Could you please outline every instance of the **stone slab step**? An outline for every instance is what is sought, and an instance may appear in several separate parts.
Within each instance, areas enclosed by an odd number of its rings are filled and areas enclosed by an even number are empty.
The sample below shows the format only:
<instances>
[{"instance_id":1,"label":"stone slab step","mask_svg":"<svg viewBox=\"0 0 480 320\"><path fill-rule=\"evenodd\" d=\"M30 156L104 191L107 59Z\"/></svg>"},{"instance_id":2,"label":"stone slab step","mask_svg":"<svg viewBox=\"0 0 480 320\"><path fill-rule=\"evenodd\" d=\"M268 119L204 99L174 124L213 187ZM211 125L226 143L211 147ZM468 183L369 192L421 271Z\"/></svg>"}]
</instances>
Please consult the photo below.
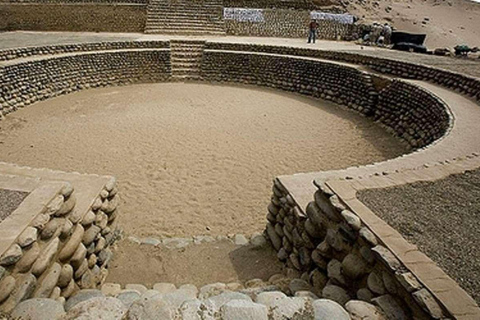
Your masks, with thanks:
<instances>
[{"instance_id":1,"label":"stone slab step","mask_svg":"<svg viewBox=\"0 0 480 320\"><path fill-rule=\"evenodd\" d=\"M225 31L221 31L201 30L181 30L173 29L155 28L151 28L147 27L145 31L145 33L154 34L173 34L194 35L201 35L205 34L214 35L225 35L226 33Z\"/></svg>"}]
</instances>

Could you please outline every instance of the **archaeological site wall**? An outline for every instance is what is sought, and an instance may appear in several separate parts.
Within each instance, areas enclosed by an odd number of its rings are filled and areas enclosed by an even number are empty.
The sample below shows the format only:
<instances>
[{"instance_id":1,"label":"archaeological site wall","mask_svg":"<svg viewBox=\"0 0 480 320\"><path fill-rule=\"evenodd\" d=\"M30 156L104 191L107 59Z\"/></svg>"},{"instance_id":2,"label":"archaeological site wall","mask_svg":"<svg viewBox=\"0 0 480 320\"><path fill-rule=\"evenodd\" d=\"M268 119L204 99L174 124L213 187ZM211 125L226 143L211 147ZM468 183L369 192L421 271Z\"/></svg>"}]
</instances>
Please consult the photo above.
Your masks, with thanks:
<instances>
[{"instance_id":1,"label":"archaeological site wall","mask_svg":"<svg viewBox=\"0 0 480 320\"><path fill-rule=\"evenodd\" d=\"M146 4L120 4L98 3L85 3L73 2L68 4L46 3L0 3L0 30L4 31L25 30L48 31L123 32L143 32L145 27L146 17Z\"/></svg>"},{"instance_id":2,"label":"archaeological site wall","mask_svg":"<svg viewBox=\"0 0 480 320\"><path fill-rule=\"evenodd\" d=\"M372 78L369 74L353 68L318 60L288 56L227 51L206 50L202 67L202 75L207 81L234 82L266 86L299 93L331 101L345 106L366 116L372 117L380 123L388 127L390 131L405 141L414 149L424 147L444 135L450 125L450 117L446 107L442 101L416 86L399 80L395 80L379 90L375 86Z\"/></svg>"},{"instance_id":3,"label":"archaeological site wall","mask_svg":"<svg viewBox=\"0 0 480 320\"><path fill-rule=\"evenodd\" d=\"M225 20L225 25L227 34L245 36L261 36L265 37L296 38L306 38L308 30L307 26L310 21L310 10L277 9L264 9L263 12L264 21L260 22L254 22L230 20ZM350 24L344 24L329 20L319 20L318 39L339 40L350 40L355 30L355 26Z\"/></svg>"},{"instance_id":4,"label":"archaeological site wall","mask_svg":"<svg viewBox=\"0 0 480 320\"><path fill-rule=\"evenodd\" d=\"M273 189L272 201L268 208L266 232L273 245L278 252L278 258L302 274L301 278L307 281L317 290L316 294L332 299L342 304L354 299L372 302L388 312L387 316L397 319L440 319L448 314L419 280L403 264L396 256L383 245L381 240L363 223L357 215L350 211L332 190L324 184L318 186L318 190L314 195L314 200L309 203L304 214L281 184L276 179Z\"/></svg>"},{"instance_id":5,"label":"archaeological site wall","mask_svg":"<svg viewBox=\"0 0 480 320\"><path fill-rule=\"evenodd\" d=\"M438 69L396 61L340 52L244 44L206 42L200 65L200 80L216 83L237 83L269 87L331 101L380 123L417 151L428 147L446 135L452 127L452 116L448 107L440 98L414 83L404 80L394 80L363 71L358 65L368 66L380 72L434 82L480 100L480 80ZM4 220L0 225L0 279L0 310L9 311L22 300L32 297L48 297L62 300L80 289L96 287L102 283L111 254L108 246L114 241L116 233L114 224L118 199L115 180L105 177L66 174L0 164L0 185L17 185L16 189L31 193L19 210L24 210L19 221ZM452 313L411 266L405 255L401 260L388 244L389 234L380 232L358 215L359 208L348 202L326 183L316 181L316 191L307 207L303 208L280 179L276 179L268 211L266 233L280 259L319 295L343 303L353 299L367 300L406 319L412 316L421 319L449 317ZM172 81L170 45L168 41L93 43L0 50L0 113L5 115L41 100L90 88L146 82ZM408 243L395 240L398 245L410 250ZM6 175L18 175L17 180L5 179ZM414 259L420 259L415 250Z\"/></svg>"},{"instance_id":6,"label":"archaeological site wall","mask_svg":"<svg viewBox=\"0 0 480 320\"><path fill-rule=\"evenodd\" d=\"M0 108L3 113L7 114L17 109L41 100L89 88L144 82L157 82L167 80L170 76L170 54L168 50L156 49L146 49L134 51L125 50L121 51L90 54L83 53L64 57L53 57L42 60L5 66L0 71L1 82L0 97Z\"/></svg>"},{"instance_id":7,"label":"archaeological site wall","mask_svg":"<svg viewBox=\"0 0 480 320\"><path fill-rule=\"evenodd\" d=\"M0 311L9 312L20 302L29 297L59 299L66 299L82 288L94 288L103 282L107 274L106 268L112 256L109 248L118 236L115 223L118 201L115 178L62 173L44 169L33 169L0 163L0 186L29 193L27 197L12 215L3 220L0 226L1 239L0 244Z\"/></svg>"}]
</instances>

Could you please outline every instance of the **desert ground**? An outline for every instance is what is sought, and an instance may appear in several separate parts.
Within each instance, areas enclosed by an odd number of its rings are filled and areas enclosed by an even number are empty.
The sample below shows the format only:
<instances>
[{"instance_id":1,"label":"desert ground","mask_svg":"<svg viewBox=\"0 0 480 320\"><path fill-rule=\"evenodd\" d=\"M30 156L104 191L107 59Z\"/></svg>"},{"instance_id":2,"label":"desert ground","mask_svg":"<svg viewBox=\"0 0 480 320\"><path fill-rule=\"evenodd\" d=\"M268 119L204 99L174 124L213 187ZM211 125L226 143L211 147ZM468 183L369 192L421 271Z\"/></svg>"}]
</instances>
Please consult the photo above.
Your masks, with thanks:
<instances>
[{"instance_id":1,"label":"desert ground","mask_svg":"<svg viewBox=\"0 0 480 320\"><path fill-rule=\"evenodd\" d=\"M346 7L349 12L356 15L366 22L391 22L393 26L399 30L415 33L427 33L426 44L431 49L439 47L453 47L458 44L466 44L472 47L476 46L480 46L480 2L468 0L390 0L370 1L350 0Z\"/></svg>"},{"instance_id":2,"label":"desert ground","mask_svg":"<svg viewBox=\"0 0 480 320\"><path fill-rule=\"evenodd\" d=\"M89 90L40 102L12 114L0 123L0 160L28 166L117 176L122 197L119 225L127 234L139 237L154 236L158 237L208 235L225 235L235 232L249 235L264 230L266 210L271 194L272 179L276 176L296 173L335 169L376 162L395 157L405 152L403 145L370 120L326 102L265 89L188 83L167 83L163 84L147 84Z\"/></svg>"}]
</instances>

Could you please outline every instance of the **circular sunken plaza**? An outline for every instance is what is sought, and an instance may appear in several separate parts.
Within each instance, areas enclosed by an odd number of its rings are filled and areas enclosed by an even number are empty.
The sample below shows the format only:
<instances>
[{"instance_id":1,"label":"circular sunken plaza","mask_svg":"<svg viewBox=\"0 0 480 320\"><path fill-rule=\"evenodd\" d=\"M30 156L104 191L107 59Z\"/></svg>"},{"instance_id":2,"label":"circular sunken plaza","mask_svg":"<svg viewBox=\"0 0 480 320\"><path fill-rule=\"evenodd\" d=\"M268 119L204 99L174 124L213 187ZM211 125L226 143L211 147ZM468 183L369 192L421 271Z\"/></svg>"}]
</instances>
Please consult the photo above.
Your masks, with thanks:
<instances>
[{"instance_id":1,"label":"circular sunken plaza","mask_svg":"<svg viewBox=\"0 0 480 320\"><path fill-rule=\"evenodd\" d=\"M8 319L443 319L479 319L479 246L477 193L479 175L480 63L444 57L424 56L355 45L351 42L322 40L310 47L292 31L291 38L218 36L220 26L203 26L211 35L169 35L151 16L157 12L152 1L149 5L146 33L5 32L0 37L0 313ZM228 22L235 29L254 28ZM219 6L211 0L205 8ZM14 14L19 8L5 6Z\"/></svg>"}]
</instances>

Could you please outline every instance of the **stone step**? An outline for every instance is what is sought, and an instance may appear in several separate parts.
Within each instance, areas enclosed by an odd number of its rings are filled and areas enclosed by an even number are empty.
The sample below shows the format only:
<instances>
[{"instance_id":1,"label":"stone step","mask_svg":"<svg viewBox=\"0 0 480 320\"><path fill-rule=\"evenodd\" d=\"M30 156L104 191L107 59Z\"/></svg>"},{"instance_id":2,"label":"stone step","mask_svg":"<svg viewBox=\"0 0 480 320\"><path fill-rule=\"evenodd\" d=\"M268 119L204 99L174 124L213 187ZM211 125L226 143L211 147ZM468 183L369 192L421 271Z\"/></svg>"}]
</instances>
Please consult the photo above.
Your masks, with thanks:
<instances>
[{"instance_id":1,"label":"stone step","mask_svg":"<svg viewBox=\"0 0 480 320\"><path fill-rule=\"evenodd\" d=\"M171 58L172 66L179 64L186 64L194 66L200 66L201 64L201 59L189 59L173 57L173 55Z\"/></svg>"},{"instance_id":2,"label":"stone step","mask_svg":"<svg viewBox=\"0 0 480 320\"><path fill-rule=\"evenodd\" d=\"M205 26L193 25L169 25L152 23L147 25L147 29L149 27L154 27L164 29L169 29L174 31L177 30L181 31L184 30L193 30L191 31L200 30L204 30L221 31L225 31L224 29L217 26L203 25Z\"/></svg>"},{"instance_id":3,"label":"stone step","mask_svg":"<svg viewBox=\"0 0 480 320\"><path fill-rule=\"evenodd\" d=\"M190 80L199 80L204 79L199 75L172 75L173 80L181 81Z\"/></svg>"},{"instance_id":4,"label":"stone step","mask_svg":"<svg viewBox=\"0 0 480 320\"><path fill-rule=\"evenodd\" d=\"M156 5L154 6L152 5L147 8L147 10L166 11L164 12L172 11L187 12L191 12L195 11L207 13L212 12L216 12L220 14L224 11L222 6L183 6L161 5Z\"/></svg>"},{"instance_id":5,"label":"stone step","mask_svg":"<svg viewBox=\"0 0 480 320\"><path fill-rule=\"evenodd\" d=\"M182 17L178 18L170 16L148 16L147 19L148 22L158 22L177 23L181 24L188 23L213 23L221 25L224 25L224 21L219 18L198 18L194 16Z\"/></svg>"},{"instance_id":6,"label":"stone step","mask_svg":"<svg viewBox=\"0 0 480 320\"><path fill-rule=\"evenodd\" d=\"M221 15L223 9L219 8L196 8L188 7L190 8L172 7L152 7L148 9L148 11L154 13L171 13L175 12L182 13L194 13L206 15Z\"/></svg>"},{"instance_id":7,"label":"stone step","mask_svg":"<svg viewBox=\"0 0 480 320\"><path fill-rule=\"evenodd\" d=\"M149 24L163 25L161 24L178 27L182 27L189 26L189 27L196 26L200 27L207 26L222 28L223 28L225 24L212 21L197 21L193 20L180 22L176 20L161 19L148 19L147 22Z\"/></svg>"},{"instance_id":8,"label":"stone step","mask_svg":"<svg viewBox=\"0 0 480 320\"><path fill-rule=\"evenodd\" d=\"M190 68L175 68L175 70L172 70L172 75L200 75L200 71L199 69L197 70Z\"/></svg>"},{"instance_id":9,"label":"stone step","mask_svg":"<svg viewBox=\"0 0 480 320\"><path fill-rule=\"evenodd\" d=\"M145 33L149 33L151 34L155 33L160 34L172 34L195 35L202 35L206 34L215 35L224 35L227 33L224 31L200 30L183 30L171 29L161 28L149 27L147 26L146 30L145 28Z\"/></svg>"}]
</instances>

